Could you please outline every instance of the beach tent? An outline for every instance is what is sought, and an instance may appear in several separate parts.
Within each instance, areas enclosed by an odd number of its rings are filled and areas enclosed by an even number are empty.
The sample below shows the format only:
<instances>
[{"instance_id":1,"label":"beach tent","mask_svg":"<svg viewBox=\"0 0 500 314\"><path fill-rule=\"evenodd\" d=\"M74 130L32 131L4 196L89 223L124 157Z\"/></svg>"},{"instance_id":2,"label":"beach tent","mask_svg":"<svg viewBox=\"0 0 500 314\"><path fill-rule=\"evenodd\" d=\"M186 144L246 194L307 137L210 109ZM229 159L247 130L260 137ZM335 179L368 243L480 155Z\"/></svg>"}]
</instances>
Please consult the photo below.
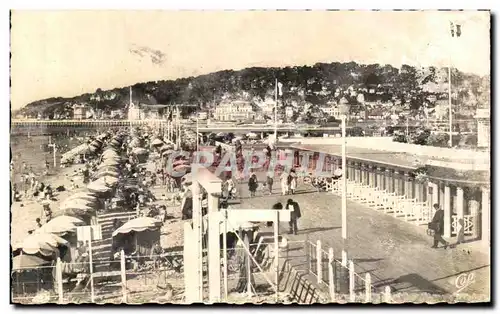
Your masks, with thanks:
<instances>
[{"instance_id":1,"label":"beach tent","mask_svg":"<svg viewBox=\"0 0 500 314\"><path fill-rule=\"evenodd\" d=\"M15 271L26 269L31 269L36 268L42 266L51 264L51 260L47 260L35 255L30 255L23 254L13 257L12 262L12 270Z\"/></svg>"},{"instance_id":2,"label":"beach tent","mask_svg":"<svg viewBox=\"0 0 500 314\"><path fill-rule=\"evenodd\" d=\"M51 256L57 252L59 246L63 245L68 247L68 242L62 238L54 234L46 233L39 234L35 233L28 236L19 244L13 246L14 251L21 249L23 253L30 254L40 254L44 256Z\"/></svg>"},{"instance_id":3,"label":"beach tent","mask_svg":"<svg viewBox=\"0 0 500 314\"><path fill-rule=\"evenodd\" d=\"M163 224L161 221L147 217L138 217L127 222L112 233L113 241L113 247L116 248L122 246L127 253L134 251L140 256L149 258L150 251L155 242L160 242L160 229Z\"/></svg>"}]
</instances>

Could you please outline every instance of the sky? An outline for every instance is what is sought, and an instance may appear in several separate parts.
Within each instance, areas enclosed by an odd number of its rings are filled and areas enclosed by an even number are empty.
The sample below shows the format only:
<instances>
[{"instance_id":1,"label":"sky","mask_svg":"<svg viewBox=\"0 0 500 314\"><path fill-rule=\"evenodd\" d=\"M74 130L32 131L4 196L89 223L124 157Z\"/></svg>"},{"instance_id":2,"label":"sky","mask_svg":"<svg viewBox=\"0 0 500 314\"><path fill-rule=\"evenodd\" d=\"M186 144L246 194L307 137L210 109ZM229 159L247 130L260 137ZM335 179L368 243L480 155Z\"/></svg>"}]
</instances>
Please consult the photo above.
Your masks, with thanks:
<instances>
[{"instance_id":1,"label":"sky","mask_svg":"<svg viewBox=\"0 0 500 314\"><path fill-rule=\"evenodd\" d=\"M239 69L255 66L277 66L312 65L318 62L348 62L389 64L398 67L403 63L418 66L448 66L449 62L460 70L481 75L490 74L490 12L464 11L460 12L358 11L13 11L11 23L11 109L18 109L33 101L51 97L70 97L93 91L99 88L104 90L143 82L199 75L226 69ZM462 37L450 38L450 20L462 25Z\"/></svg>"}]
</instances>

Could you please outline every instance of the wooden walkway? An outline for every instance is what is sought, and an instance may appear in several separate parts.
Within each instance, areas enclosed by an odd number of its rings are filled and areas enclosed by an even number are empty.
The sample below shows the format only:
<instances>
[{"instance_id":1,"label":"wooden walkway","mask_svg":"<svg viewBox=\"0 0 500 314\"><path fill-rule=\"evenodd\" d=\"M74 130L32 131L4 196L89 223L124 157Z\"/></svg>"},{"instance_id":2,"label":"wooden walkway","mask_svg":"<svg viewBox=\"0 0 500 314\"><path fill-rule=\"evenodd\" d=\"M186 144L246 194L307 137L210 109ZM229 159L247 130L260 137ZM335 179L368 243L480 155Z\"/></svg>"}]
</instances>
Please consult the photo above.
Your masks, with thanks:
<instances>
[{"instance_id":1,"label":"wooden walkway","mask_svg":"<svg viewBox=\"0 0 500 314\"><path fill-rule=\"evenodd\" d=\"M387 284L399 291L421 291L439 293L453 293L457 290L455 282L458 276L465 272L474 272L476 281L461 292L464 293L490 294L490 257L483 252L473 249L470 245L449 249L431 249L432 238L426 235L425 229L348 200L348 223L349 259L353 260L358 273L370 272L374 286ZM299 221L299 235L286 235L290 242L307 240L314 242L321 239L323 250L333 247L336 257L340 256L342 246L341 231L341 198L325 192L319 193L304 185L299 185L298 194L290 196L281 196L277 182L271 196L259 191L255 198L248 198L247 183L240 184L241 203L232 206L236 208L269 208L278 201L285 204L288 198L294 199L301 207L302 217ZM306 261L302 257L294 259L293 264L299 265ZM288 230L287 224L281 224L280 231L285 234ZM265 178L261 177L258 181L263 182Z\"/></svg>"}]
</instances>

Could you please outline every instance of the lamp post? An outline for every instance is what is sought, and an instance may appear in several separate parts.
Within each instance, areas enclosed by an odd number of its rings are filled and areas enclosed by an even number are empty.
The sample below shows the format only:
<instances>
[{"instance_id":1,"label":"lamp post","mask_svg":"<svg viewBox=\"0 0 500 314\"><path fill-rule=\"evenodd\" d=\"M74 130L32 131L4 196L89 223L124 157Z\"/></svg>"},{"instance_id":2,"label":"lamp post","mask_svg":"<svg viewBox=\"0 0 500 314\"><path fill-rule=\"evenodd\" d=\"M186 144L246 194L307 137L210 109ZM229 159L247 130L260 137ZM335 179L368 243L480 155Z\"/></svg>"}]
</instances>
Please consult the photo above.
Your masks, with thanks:
<instances>
[{"instance_id":1,"label":"lamp post","mask_svg":"<svg viewBox=\"0 0 500 314\"><path fill-rule=\"evenodd\" d=\"M342 213L341 211L342 217L342 265L347 267L347 249L348 245L347 240L347 177L346 154L346 121L349 114L350 108L348 101L343 97L339 102L338 108L341 118L342 142Z\"/></svg>"}]
</instances>

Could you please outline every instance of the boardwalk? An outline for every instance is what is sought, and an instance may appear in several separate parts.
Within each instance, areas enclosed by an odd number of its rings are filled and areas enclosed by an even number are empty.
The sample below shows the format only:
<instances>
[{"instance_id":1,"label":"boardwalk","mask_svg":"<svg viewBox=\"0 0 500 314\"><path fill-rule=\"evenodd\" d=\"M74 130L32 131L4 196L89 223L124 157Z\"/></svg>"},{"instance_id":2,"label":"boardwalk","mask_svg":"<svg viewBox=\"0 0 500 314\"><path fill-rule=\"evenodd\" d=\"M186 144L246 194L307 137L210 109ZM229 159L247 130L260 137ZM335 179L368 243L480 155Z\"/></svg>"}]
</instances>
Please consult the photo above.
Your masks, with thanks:
<instances>
[{"instance_id":1,"label":"boardwalk","mask_svg":"<svg viewBox=\"0 0 500 314\"><path fill-rule=\"evenodd\" d=\"M452 249L431 249L431 238L425 234L425 229L405 222L355 203L348 201L348 236L350 248L349 258L354 260L357 273L371 272L374 286L387 284L400 291L421 291L439 293L452 293L456 291L455 281L460 272L475 271L476 281L462 292L465 293L489 294L489 256L470 247L460 247ZM316 193L306 186L299 185L299 194L291 196L301 205L302 217L299 222L299 235L285 235L291 241L310 240L315 243L318 239L322 241L323 248L332 247L338 259L341 251L341 199L328 193ZM256 198L249 199L246 183L242 183L240 187L242 198L241 203L233 206L241 208L268 208L277 201L285 203L289 196L280 196L279 191L279 184L276 182L273 196L258 194ZM288 232L288 226L283 223L280 227L281 233ZM297 265L303 264L304 260L298 258L291 263Z\"/></svg>"}]
</instances>

